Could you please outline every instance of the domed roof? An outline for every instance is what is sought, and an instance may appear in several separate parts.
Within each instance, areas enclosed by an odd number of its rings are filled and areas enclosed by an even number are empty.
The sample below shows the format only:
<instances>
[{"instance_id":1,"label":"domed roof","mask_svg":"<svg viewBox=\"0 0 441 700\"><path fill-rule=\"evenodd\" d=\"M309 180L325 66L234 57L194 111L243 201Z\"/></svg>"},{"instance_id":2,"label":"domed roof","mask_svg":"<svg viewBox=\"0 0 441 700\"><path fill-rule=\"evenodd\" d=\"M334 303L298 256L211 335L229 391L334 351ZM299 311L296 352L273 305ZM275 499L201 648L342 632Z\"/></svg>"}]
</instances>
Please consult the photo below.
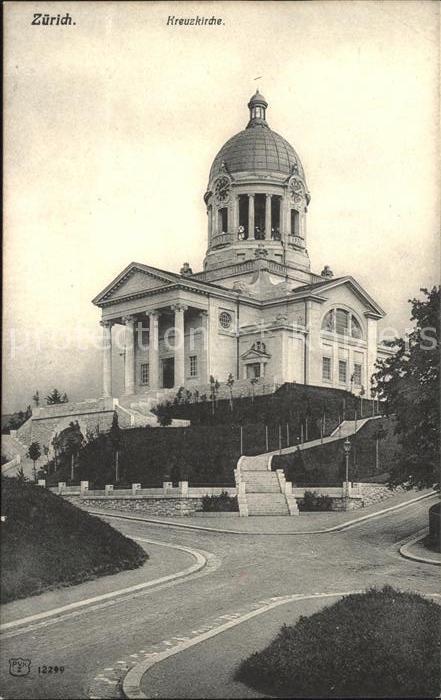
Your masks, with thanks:
<instances>
[{"instance_id":1,"label":"domed roof","mask_svg":"<svg viewBox=\"0 0 441 700\"><path fill-rule=\"evenodd\" d=\"M293 173L293 168L298 170L298 174L304 179L304 172L299 158L292 146L281 136L267 127L248 128L240 132L227 141L218 153L215 158L210 171L210 182L222 172L222 163L225 163L229 173L235 173L245 171L265 171L276 172L288 176Z\"/></svg>"},{"instance_id":2,"label":"domed roof","mask_svg":"<svg viewBox=\"0 0 441 700\"><path fill-rule=\"evenodd\" d=\"M222 166L225 165L228 172L235 173L246 171L262 171L278 173L286 177L296 172L304 179L304 172L299 157L291 145L281 136L269 128L265 115L267 103L264 97L257 90L248 103L250 114L250 120L246 128L228 140L217 154L212 165L209 178L211 183L219 174L224 173Z\"/></svg>"}]
</instances>

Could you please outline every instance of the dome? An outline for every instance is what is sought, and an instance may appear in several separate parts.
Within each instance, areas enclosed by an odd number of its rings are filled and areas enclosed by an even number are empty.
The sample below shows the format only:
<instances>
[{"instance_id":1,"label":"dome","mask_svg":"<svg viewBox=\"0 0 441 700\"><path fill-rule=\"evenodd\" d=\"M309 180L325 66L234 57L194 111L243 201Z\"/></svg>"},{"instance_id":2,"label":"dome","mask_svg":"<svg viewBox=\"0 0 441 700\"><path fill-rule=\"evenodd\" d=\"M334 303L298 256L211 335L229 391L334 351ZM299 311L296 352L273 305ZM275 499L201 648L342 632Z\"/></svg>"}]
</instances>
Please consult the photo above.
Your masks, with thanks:
<instances>
[{"instance_id":1,"label":"dome","mask_svg":"<svg viewBox=\"0 0 441 700\"><path fill-rule=\"evenodd\" d=\"M268 104L263 95L257 90L248 103L250 114L250 119L246 128L227 141L216 156L212 165L209 178L211 183L223 170L223 163L231 174L245 171L275 173L287 177L293 174L297 174L305 181L304 172L299 158L292 146L281 136L270 129L266 120L266 110Z\"/></svg>"},{"instance_id":2,"label":"dome","mask_svg":"<svg viewBox=\"0 0 441 700\"><path fill-rule=\"evenodd\" d=\"M227 141L218 153L215 158L210 171L210 183L222 172L222 162L226 165L228 171L232 174L245 171L262 171L279 173L287 177L296 171L304 180L304 172L299 158L292 146L281 136L266 126L248 128L240 132Z\"/></svg>"}]
</instances>

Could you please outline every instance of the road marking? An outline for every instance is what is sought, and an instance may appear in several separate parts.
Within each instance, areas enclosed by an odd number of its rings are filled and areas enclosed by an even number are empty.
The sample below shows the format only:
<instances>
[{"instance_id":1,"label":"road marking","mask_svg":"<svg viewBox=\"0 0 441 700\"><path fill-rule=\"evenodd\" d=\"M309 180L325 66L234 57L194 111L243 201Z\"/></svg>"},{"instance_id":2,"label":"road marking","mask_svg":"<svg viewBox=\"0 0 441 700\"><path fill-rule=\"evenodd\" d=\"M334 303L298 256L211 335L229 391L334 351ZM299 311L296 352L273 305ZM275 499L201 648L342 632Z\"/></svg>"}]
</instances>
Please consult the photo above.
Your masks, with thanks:
<instances>
[{"instance_id":1,"label":"road marking","mask_svg":"<svg viewBox=\"0 0 441 700\"><path fill-rule=\"evenodd\" d=\"M180 550L186 552L196 559L196 563L187 568L176 573L114 591L113 591L77 601L66 605L5 623L0 625L0 634L8 630L62 615L64 613L84 608L96 603L115 598L120 596L155 587L167 582L186 577L203 569L207 563L207 558L198 551L194 549L180 545L171 544L149 539L137 537L133 537L132 539L151 544Z\"/></svg>"}]
</instances>

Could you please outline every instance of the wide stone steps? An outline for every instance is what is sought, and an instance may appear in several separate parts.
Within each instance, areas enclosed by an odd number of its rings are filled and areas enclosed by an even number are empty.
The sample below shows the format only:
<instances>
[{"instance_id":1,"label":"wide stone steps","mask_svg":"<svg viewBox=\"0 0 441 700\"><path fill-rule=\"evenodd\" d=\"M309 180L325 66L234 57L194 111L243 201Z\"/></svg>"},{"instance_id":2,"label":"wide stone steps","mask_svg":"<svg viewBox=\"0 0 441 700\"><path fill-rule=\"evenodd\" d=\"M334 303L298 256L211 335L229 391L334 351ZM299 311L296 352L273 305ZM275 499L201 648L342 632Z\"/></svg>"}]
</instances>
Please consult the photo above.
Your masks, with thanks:
<instances>
[{"instance_id":1,"label":"wide stone steps","mask_svg":"<svg viewBox=\"0 0 441 700\"><path fill-rule=\"evenodd\" d=\"M247 499L248 515L289 515L288 507L285 496L283 494L267 493L261 494L247 493Z\"/></svg>"},{"instance_id":2,"label":"wide stone steps","mask_svg":"<svg viewBox=\"0 0 441 700\"><path fill-rule=\"evenodd\" d=\"M280 493L280 484L276 473L267 471L266 472L260 471L252 472L242 472L242 481L245 485L247 494L254 493Z\"/></svg>"}]
</instances>

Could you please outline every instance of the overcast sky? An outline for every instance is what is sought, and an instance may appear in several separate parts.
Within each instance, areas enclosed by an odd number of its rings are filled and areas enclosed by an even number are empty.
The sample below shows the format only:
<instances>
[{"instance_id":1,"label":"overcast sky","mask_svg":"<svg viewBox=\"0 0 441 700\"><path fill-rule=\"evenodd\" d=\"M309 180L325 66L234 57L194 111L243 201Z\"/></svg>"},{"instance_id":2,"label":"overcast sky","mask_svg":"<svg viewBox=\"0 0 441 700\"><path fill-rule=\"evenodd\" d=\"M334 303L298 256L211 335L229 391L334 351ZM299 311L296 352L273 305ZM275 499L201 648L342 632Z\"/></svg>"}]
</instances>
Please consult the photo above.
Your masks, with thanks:
<instances>
[{"instance_id":1,"label":"overcast sky","mask_svg":"<svg viewBox=\"0 0 441 700\"><path fill-rule=\"evenodd\" d=\"M206 214L202 198L213 158L225 141L247 125L247 102L257 85L268 101L267 122L293 145L302 160L312 198L308 215L309 251L314 272L329 264L336 275L352 274L388 313L386 324L401 332L408 324L408 298L438 281L439 200L438 83L439 2L387 2L376 2L92 3L6 3L5 125L6 140L3 412L26 406L36 388L43 394L55 386L77 399L101 395L100 355L90 340L99 333L99 311L90 300L132 260L178 272L184 260L200 270L206 246ZM31 26L33 12L56 14L68 11L76 24L71 26ZM167 26L167 17L198 16L223 18L220 26ZM83 338L83 349L78 349L77 334Z\"/></svg>"}]
</instances>

